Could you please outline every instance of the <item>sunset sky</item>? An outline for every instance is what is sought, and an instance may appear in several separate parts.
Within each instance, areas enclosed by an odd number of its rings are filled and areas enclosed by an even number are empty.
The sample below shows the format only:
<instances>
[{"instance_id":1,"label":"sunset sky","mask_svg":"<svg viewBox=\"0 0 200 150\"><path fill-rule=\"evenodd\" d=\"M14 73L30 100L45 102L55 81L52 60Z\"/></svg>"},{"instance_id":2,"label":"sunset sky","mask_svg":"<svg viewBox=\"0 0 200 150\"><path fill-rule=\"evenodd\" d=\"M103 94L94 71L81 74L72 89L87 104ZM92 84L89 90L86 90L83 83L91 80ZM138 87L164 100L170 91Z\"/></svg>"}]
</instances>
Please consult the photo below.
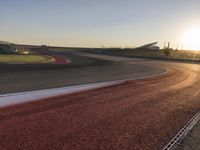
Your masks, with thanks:
<instances>
[{"instance_id":1,"label":"sunset sky","mask_svg":"<svg viewBox=\"0 0 200 150\"><path fill-rule=\"evenodd\" d=\"M161 47L165 41L171 42L174 48L184 46L185 49L200 49L200 0L0 0L0 40L24 44L47 44L61 46L68 46L99 47L101 43L110 47L123 47L127 46L132 47L155 41L158 41Z\"/></svg>"}]
</instances>

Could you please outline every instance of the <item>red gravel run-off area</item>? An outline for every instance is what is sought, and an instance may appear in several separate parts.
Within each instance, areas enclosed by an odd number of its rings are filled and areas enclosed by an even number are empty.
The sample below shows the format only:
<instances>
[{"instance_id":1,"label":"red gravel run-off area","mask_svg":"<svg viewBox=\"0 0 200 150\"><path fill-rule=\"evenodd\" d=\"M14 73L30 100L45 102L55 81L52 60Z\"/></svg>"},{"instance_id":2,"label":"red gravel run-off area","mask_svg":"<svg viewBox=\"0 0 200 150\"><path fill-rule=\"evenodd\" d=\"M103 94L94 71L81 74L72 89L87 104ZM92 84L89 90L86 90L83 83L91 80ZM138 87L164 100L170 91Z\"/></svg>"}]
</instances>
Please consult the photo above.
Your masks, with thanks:
<instances>
[{"instance_id":1,"label":"red gravel run-off area","mask_svg":"<svg viewBox=\"0 0 200 150\"><path fill-rule=\"evenodd\" d=\"M191 70L186 71L179 69L171 68L168 74L157 77L129 82L116 86L93 90L86 92L39 101L0 109L0 150L12 149L41 150L53 149L76 150L123 150L127 149L148 150L161 149L174 135L190 118L200 107L200 102L198 101L199 93L199 80Z\"/></svg>"}]
</instances>

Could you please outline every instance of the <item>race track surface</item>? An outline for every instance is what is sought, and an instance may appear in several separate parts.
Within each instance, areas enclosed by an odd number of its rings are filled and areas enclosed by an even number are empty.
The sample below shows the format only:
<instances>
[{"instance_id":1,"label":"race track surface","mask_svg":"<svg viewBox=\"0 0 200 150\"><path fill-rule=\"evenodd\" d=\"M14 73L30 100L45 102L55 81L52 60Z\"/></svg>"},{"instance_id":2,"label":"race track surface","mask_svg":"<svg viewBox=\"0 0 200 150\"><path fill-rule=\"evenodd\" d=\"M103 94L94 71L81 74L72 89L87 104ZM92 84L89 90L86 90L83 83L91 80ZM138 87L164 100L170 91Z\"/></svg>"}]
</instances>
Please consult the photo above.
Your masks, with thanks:
<instances>
[{"instance_id":1,"label":"race track surface","mask_svg":"<svg viewBox=\"0 0 200 150\"><path fill-rule=\"evenodd\" d=\"M83 56L79 56L74 53L66 51L68 52L51 52L57 56L61 56L72 62L69 64L24 64L18 65L10 64L6 65L4 64L0 64L0 94L5 94L10 93L31 91L35 90L39 90L53 88L70 86L84 84L117 80L149 76L160 73L165 72L165 69L159 67L146 64L140 63L135 62L134 64L130 64L121 62L113 62L105 60L99 60L95 58L90 58Z\"/></svg>"},{"instance_id":2,"label":"race track surface","mask_svg":"<svg viewBox=\"0 0 200 150\"><path fill-rule=\"evenodd\" d=\"M120 150L124 149L149 150L161 149L184 125L200 108L200 103L199 99L200 93L200 80L199 76L200 70L200 65L179 63L157 62L149 61L148 65L157 66L168 68L168 73L160 76L145 79L130 81L120 85L103 88L44 100L0 109L0 149L32 149L37 150L50 149L99 150Z\"/></svg>"}]
</instances>

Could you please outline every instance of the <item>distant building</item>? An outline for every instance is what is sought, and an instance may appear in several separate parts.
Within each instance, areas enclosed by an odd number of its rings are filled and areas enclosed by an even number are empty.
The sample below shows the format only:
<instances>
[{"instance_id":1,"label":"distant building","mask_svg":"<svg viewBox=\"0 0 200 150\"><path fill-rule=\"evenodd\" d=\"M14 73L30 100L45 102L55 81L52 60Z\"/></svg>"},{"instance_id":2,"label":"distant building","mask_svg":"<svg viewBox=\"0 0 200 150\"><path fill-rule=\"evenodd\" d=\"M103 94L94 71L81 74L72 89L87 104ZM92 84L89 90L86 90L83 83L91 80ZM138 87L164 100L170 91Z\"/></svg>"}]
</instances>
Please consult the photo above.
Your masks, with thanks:
<instances>
[{"instance_id":1,"label":"distant building","mask_svg":"<svg viewBox=\"0 0 200 150\"><path fill-rule=\"evenodd\" d=\"M22 54L27 55L29 54L29 50L25 48L20 48L18 51L18 53Z\"/></svg>"},{"instance_id":2,"label":"distant building","mask_svg":"<svg viewBox=\"0 0 200 150\"><path fill-rule=\"evenodd\" d=\"M46 45L41 45L41 47L49 47Z\"/></svg>"},{"instance_id":3,"label":"distant building","mask_svg":"<svg viewBox=\"0 0 200 150\"><path fill-rule=\"evenodd\" d=\"M15 44L10 42L0 41L0 51L2 51L4 53L14 53L25 54L29 54L29 50L27 48L23 47L16 46Z\"/></svg>"},{"instance_id":4,"label":"distant building","mask_svg":"<svg viewBox=\"0 0 200 150\"><path fill-rule=\"evenodd\" d=\"M3 52L8 53L14 53L16 50L16 45L13 43L4 41L0 41L0 48Z\"/></svg>"},{"instance_id":5,"label":"distant building","mask_svg":"<svg viewBox=\"0 0 200 150\"><path fill-rule=\"evenodd\" d=\"M160 48L161 47L157 46L158 42L153 42L155 43L146 44L137 48L138 49L143 49L156 50L160 50Z\"/></svg>"}]
</instances>

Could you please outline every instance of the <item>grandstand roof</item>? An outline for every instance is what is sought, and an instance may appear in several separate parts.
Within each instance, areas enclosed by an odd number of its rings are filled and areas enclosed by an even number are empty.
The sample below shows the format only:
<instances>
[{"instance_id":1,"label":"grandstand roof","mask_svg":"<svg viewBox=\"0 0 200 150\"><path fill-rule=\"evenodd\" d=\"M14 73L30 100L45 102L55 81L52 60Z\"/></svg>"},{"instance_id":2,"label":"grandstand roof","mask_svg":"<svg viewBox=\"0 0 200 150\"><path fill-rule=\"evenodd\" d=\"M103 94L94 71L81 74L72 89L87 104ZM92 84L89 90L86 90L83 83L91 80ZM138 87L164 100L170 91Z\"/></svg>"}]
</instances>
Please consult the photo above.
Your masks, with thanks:
<instances>
[{"instance_id":1,"label":"grandstand roof","mask_svg":"<svg viewBox=\"0 0 200 150\"><path fill-rule=\"evenodd\" d=\"M154 42L154 43L147 44L139 47L137 48L148 48L152 46L156 46L154 45L158 44L158 42Z\"/></svg>"}]
</instances>

